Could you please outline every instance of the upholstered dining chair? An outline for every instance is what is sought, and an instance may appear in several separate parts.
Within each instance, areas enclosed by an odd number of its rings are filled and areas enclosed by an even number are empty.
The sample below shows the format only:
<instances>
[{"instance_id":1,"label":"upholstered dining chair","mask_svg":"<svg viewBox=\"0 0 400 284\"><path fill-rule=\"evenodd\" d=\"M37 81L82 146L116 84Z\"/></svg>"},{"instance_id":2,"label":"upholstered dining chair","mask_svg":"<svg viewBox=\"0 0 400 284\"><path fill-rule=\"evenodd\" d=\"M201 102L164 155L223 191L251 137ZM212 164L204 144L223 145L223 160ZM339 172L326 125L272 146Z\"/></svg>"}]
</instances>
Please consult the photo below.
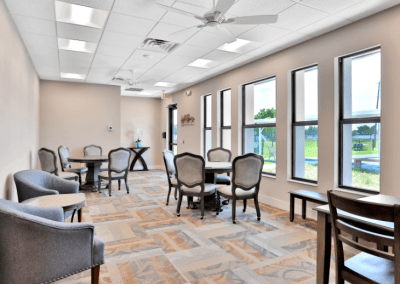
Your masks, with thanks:
<instances>
[{"instance_id":1,"label":"upholstered dining chair","mask_svg":"<svg viewBox=\"0 0 400 284\"><path fill-rule=\"evenodd\" d=\"M14 174L14 179L16 186L18 198L18 202L22 202L28 199L46 195L67 194L79 194L79 183L75 181L71 181L63 179L54 175L43 171L37 170L24 170ZM65 214L64 219L72 215L73 211L66 211Z\"/></svg>"},{"instance_id":2,"label":"upholstered dining chair","mask_svg":"<svg viewBox=\"0 0 400 284\"><path fill-rule=\"evenodd\" d=\"M0 199L0 218L1 222L0 231L0 283L17 284L44 283L54 282L88 269L92 271L91 283L99 283L100 265L104 264L105 254L105 243L94 234L95 227L93 223L64 223L62 207L37 207Z\"/></svg>"},{"instance_id":3,"label":"upholstered dining chair","mask_svg":"<svg viewBox=\"0 0 400 284\"><path fill-rule=\"evenodd\" d=\"M251 153L249 153L242 156L239 156L234 159L232 165L232 185L217 187L217 203L218 207L216 215L218 215L220 211L220 198L221 196L226 198L232 200L232 222L236 225L236 200L243 200L244 206L243 212L246 212L247 200L250 199L254 199L257 215L257 220L260 221L261 215L258 200L258 195L260 186L262 169L264 164L264 159L262 156Z\"/></svg>"},{"instance_id":4,"label":"upholstered dining chair","mask_svg":"<svg viewBox=\"0 0 400 284\"><path fill-rule=\"evenodd\" d=\"M215 195L216 185L212 184L205 183L205 159L201 156L189 153L183 153L175 156L174 161L175 166L176 170L176 177L178 184L179 197L178 201L177 210L177 216L180 217L180 209L182 201L183 195L188 196L188 202L189 204L193 202L193 197L201 197L201 219L205 218L204 217L204 197L206 196Z\"/></svg>"},{"instance_id":5,"label":"upholstered dining chair","mask_svg":"<svg viewBox=\"0 0 400 284\"><path fill-rule=\"evenodd\" d=\"M231 157L232 155L230 150L221 147L217 147L219 148L210 149L207 154L207 157L208 161L213 162L229 162L231 161ZM221 184L230 185L231 183L230 173L227 173L227 175L217 175L216 182L216 184Z\"/></svg>"},{"instance_id":6,"label":"upholstered dining chair","mask_svg":"<svg viewBox=\"0 0 400 284\"><path fill-rule=\"evenodd\" d=\"M328 200L331 214L335 245L336 271L336 283L371 283L400 283L400 205L389 205L369 202L353 199L338 195L331 190L328 190ZM394 223L394 227L393 234L384 233L377 227L370 226L365 222L365 218L387 222ZM355 239L361 239L378 244L384 247L393 247L392 254L387 251L383 251L358 243ZM344 258L343 243L361 252L345 261ZM363 220L356 218L358 217L364 218ZM340 215L337 210L341 210ZM345 218L351 214L352 216Z\"/></svg>"},{"instance_id":7,"label":"upholstered dining chair","mask_svg":"<svg viewBox=\"0 0 400 284\"><path fill-rule=\"evenodd\" d=\"M59 172L58 169L57 162L57 158L55 152L49 149L45 148L42 148L38 150L38 154L42 170L50 173L60 177L64 179L71 180L78 180L78 177L79 178L77 174L72 172Z\"/></svg>"},{"instance_id":8,"label":"upholstered dining chair","mask_svg":"<svg viewBox=\"0 0 400 284\"><path fill-rule=\"evenodd\" d=\"M70 159L70 152L69 148L62 145L58 147L58 152L60 160L62 171L63 172L70 172L75 173L78 175L79 179L79 183L81 184L81 175L88 172L88 168L86 167L78 167L72 168L72 164L68 160L69 157Z\"/></svg>"},{"instance_id":9,"label":"upholstered dining chair","mask_svg":"<svg viewBox=\"0 0 400 284\"><path fill-rule=\"evenodd\" d=\"M173 188L175 188L174 196L176 201L177 199L177 195L178 185L176 177L175 178L176 172L174 162L174 152L166 149L163 152L163 157L166 170L167 174L169 188L168 192L166 205L170 204L169 203L169 199L172 187Z\"/></svg>"},{"instance_id":10,"label":"upholstered dining chair","mask_svg":"<svg viewBox=\"0 0 400 284\"><path fill-rule=\"evenodd\" d=\"M98 175L99 178L98 183L98 188L100 193L101 185L101 180L107 180L108 184L109 196L111 196L112 188L112 180L118 180L118 188L120 191L121 185L121 180L124 178L127 192L129 195L128 175L129 169L129 164L131 155L131 151L125 148L119 148L110 151L108 155L109 159L108 168L108 172L103 172Z\"/></svg>"},{"instance_id":11,"label":"upholstered dining chair","mask_svg":"<svg viewBox=\"0 0 400 284\"><path fill-rule=\"evenodd\" d=\"M102 154L102 149L100 146L94 145L87 145L89 146L85 146L83 150L84 152L84 156L101 156ZM108 166L103 166L103 164L100 168L100 171L108 171Z\"/></svg>"}]
</instances>

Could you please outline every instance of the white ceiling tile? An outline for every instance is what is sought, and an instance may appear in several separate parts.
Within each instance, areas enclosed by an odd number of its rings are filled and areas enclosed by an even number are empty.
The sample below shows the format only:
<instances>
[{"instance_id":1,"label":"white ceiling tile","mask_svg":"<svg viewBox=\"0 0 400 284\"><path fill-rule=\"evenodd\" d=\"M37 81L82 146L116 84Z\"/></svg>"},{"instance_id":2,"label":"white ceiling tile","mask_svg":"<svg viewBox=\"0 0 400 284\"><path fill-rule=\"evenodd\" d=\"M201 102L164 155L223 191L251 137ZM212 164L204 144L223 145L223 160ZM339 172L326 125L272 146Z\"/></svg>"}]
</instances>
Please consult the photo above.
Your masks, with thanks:
<instances>
[{"instance_id":1,"label":"white ceiling tile","mask_svg":"<svg viewBox=\"0 0 400 284\"><path fill-rule=\"evenodd\" d=\"M63 2L85 6L94 8L108 11L111 10L114 0L71 0L60 0Z\"/></svg>"},{"instance_id":2,"label":"white ceiling tile","mask_svg":"<svg viewBox=\"0 0 400 284\"><path fill-rule=\"evenodd\" d=\"M144 60L150 62L154 62L154 63L158 62L169 54L165 53L155 52L143 50L138 49L134 51L134 52L130 58L129 61L132 61L137 60L142 61ZM150 57L147 58L143 56L145 55L149 55Z\"/></svg>"},{"instance_id":3,"label":"white ceiling tile","mask_svg":"<svg viewBox=\"0 0 400 284\"><path fill-rule=\"evenodd\" d=\"M136 72L140 73L144 73L157 63L157 62L145 60L132 59L131 57L123 66L122 69L125 70L134 70L136 75Z\"/></svg>"},{"instance_id":4,"label":"white ceiling tile","mask_svg":"<svg viewBox=\"0 0 400 284\"><path fill-rule=\"evenodd\" d=\"M58 66L57 66L38 64L39 65L35 65L35 68L38 73L40 77L43 76L47 77L54 76L60 76L60 71Z\"/></svg>"},{"instance_id":5,"label":"white ceiling tile","mask_svg":"<svg viewBox=\"0 0 400 284\"><path fill-rule=\"evenodd\" d=\"M51 21L33 18L16 15L13 15L13 17L18 29L20 32L44 35L56 37L57 36L56 29L56 25L54 21Z\"/></svg>"},{"instance_id":6,"label":"white ceiling tile","mask_svg":"<svg viewBox=\"0 0 400 284\"><path fill-rule=\"evenodd\" d=\"M225 62L233 59L241 55L237 53L223 51L219 50L215 50L203 56L202 59L205 59L220 62Z\"/></svg>"},{"instance_id":7,"label":"white ceiling tile","mask_svg":"<svg viewBox=\"0 0 400 284\"><path fill-rule=\"evenodd\" d=\"M264 44L263 43L251 41L247 41L240 39L236 39L238 40L231 44L225 44L217 49L225 51L238 53L242 54L247 53L262 46ZM235 45L237 41L239 41L245 42L247 43L239 47L235 47Z\"/></svg>"},{"instance_id":8,"label":"white ceiling tile","mask_svg":"<svg viewBox=\"0 0 400 284\"><path fill-rule=\"evenodd\" d=\"M92 61L94 56L95 55L91 53L73 52L74 51L59 50L60 63L61 62L80 62L89 63L89 65Z\"/></svg>"},{"instance_id":9,"label":"white ceiling tile","mask_svg":"<svg viewBox=\"0 0 400 284\"><path fill-rule=\"evenodd\" d=\"M69 66L70 65L66 66L60 65L60 72L65 73L82 74L86 75L88 73L89 69L89 67L85 67Z\"/></svg>"},{"instance_id":10,"label":"white ceiling tile","mask_svg":"<svg viewBox=\"0 0 400 284\"><path fill-rule=\"evenodd\" d=\"M318 36L339 28L351 23L351 21L338 17L334 15L330 16L310 25L303 28L297 31L300 33L312 36Z\"/></svg>"},{"instance_id":11,"label":"white ceiling tile","mask_svg":"<svg viewBox=\"0 0 400 284\"><path fill-rule=\"evenodd\" d=\"M175 66L179 66L183 67L187 65L192 62L193 62L193 58L189 57L178 56L173 54L170 54L160 61L160 64L166 64Z\"/></svg>"},{"instance_id":12,"label":"white ceiling tile","mask_svg":"<svg viewBox=\"0 0 400 284\"><path fill-rule=\"evenodd\" d=\"M64 23L57 22L57 31L58 37L62 38L80 40L90 42L98 43L101 37L103 31L101 29L97 29L83 26Z\"/></svg>"},{"instance_id":13,"label":"white ceiling tile","mask_svg":"<svg viewBox=\"0 0 400 284\"><path fill-rule=\"evenodd\" d=\"M204 72L208 70L210 70L205 68L200 68L188 66L185 67L179 70L180 73L184 73L190 75L196 75Z\"/></svg>"},{"instance_id":14,"label":"white ceiling tile","mask_svg":"<svg viewBox=\"0 0 400 284\"><path fill-rule=\"evenodd\" d=\"M167 12L164 16L160 21L164 23L166 23L174 25L186 27L190 27L197 26L202 24L202 21L198 20L193 17L183 15L173 12ZM181 2L176 2L172 7L195 14L202 17L203 15L209 11L210 10L197 6L196 6Z\"/></svg>"},{"instance_id":15,"label":"white ceiling tile","mask_svg":"<svg viewBox=\"0 0 400 284\"><path fill-rule=\"evenodd\" d=\"M186 44L182 44L174 50L171 54L188 57L194 58L198 58L208 53L213 50L210 48L200 47Z\"/></svg>"},{"instance_id":16,"label":"white ceiling tile","mask_svg":"<svg viewBox=\"0 0 400 284\"><path fill-rule=\"evenodd\" d=\"M10 13L18 15L47 20L55 20L54 9L54 4L53 0L5 0Z\"/></svg>"},{"instance_id":17,"label":"white ceiling tile","mask_svg":"<svg viewBox=\"0 0 400 284\"><path fill-rule=\"evenodd\" d=\"M85 75L89 69L91 65L91 62L83 61L70 60L66 60L65 57L61 57L63 58L60 58L60 65L62 70L64 66L65 67L74 67L84 69L86 70ZM70 72L62 71L63 72L69 73Z\"/></svg>"},{"instance_id":18,"label":"white ceiling tile","mask_svg":"<svg viewBox=\"0 0 400 284\"><path fill-rule=\"evenodd\" d=\"M122 66L126 59L121 57L105 56L107 55L96 54L92 64L92 68L109 68L110 70L114 69L118 69L117 70Z\"/></svg>"},{"instance_id":19,"label":"white ceiling tile","mask_svg":"<svg viewBox=\"0 0 400 284\"><path fill-rule=\"evenodd\" d=\"M109 56L121 57L127 59L132 53L134 49L132 48L128 48L116 46L101 44L100 44L97 49L97 54L99 54Z\"/></svg>"},{"instance_id":20,"label":"white ceiling tile","mask_svg":"<svg viewBox=\"0 0 400 284\"><path fill-rule=\"evenodd\" d=\"M265 15L273 15L277 14L291 6L295 4L292 0L250 0L252 1L244 0L240 0L235 4L228 10L229 14L237 16Z\"/></svg>"},{"instance_id":21,"label":"white ceiling tile","mask_svg":"<svg viewBox=\"0 0 400 284\"><path fill-rule=\"evenodd\" d=\"M227 39L222 35L215 34L202 31L200 31L184 43L191 45L209 48L214 49L218 47L227 42Z\"/></svg>"},{"instance_id":22,"label":"white ceiling tile","mask_svg":"<svg viewBox=\"0 0 400 284\"><path fill-rule=\"evenodd\" d=\"M278 16L278 20L275 24L271 24L271 25L290 30L294 31L311 24L320 20L330 15L329 14L309 7L300 4L296 4L281 12Z\"/></svg>"},{"instance_id":23,"label":"white ceiling tile","mask_svg":"<svg viewBox=\"0 0 400 284\"><path fill-rule=\"evenodd\" d=\"M185 4L190 4L196 6L202 7L206 9L211 10L213 7L213 0L204 0L200 1L198 0L177 0L180 2L187 3Z\"/></svg>"},{"instance_id":24,"label":"white ceiling tile","mask_svg":"<svg viewBox=\"0 0 400 284\"><path fill-rule=\"evenodd\" d=\"M290 31L276 27L275 27L268 25L259 25L238 37L238 38L256 42L260 42L267 43L273 41L290 33Z\"/></svg>"},{"instance_id":25,"label":"white ceiling tile","mask_svg":"<svg viewBox=\"0 0 400 284\"><path fill-rule=\"evenodd\" d=\"M135 35L145 37L153 28L157 22L145 19L137 18L112 12L110 16L108 21L106 25L106 30L123 33Z\"/></svg>"},{"instance_id":26,"label":"white ceiling tile","mask_svg":"<svg viewBox=\"0 0 400 284\"><path fill-rule=\"evenodd\" d=\"M271 44L266 44L268 45L264 45L254 50L247 53L245 54L248 56L256 57L260 57L261 55L265 56L272 53L275 49L276 51L276 46Z\"/></svg>"},{"instance_id":27,"label":"white ceiling tile","mask_svg":"<svg viewBox=\"0 0 400 284\"><path fill-rule=\"evenodd\" d=\"M348 19L353 21L357 21L365 17L367 17L399 4L400 4L400 0L364 0L363 2L359 3L341 11L336 14L337 16Z\"/></svg>"},{"instance_id":28,"label":"white ceiling tile","mask_svg":"<svg viewBox=\"0 0 400 284\"><path fill-rule=\"evenodd\" d=\"M113 7L113 11L118 13L136 17L147 19L155 21L159 21L162 16L166 13L166 11L155 4L158 3L168 6L171 6L174 2L174 0L140 0L136 1L128 0L116 0Z\"/></svg>"},{"instance_id":29,"label":"white ceiling tile","mask_svg":"<svg viewBox=\"0 0 400 284\"><path fill-rule=\"evenodd\" d=\"M31 45L27 45L26 47L28 51L31 56L41 56L45 57L58 58L58 49L54 48L43 47Z\"/></svg>"},{"instance_id":30,"label":"white ceiling tile","mask_svg":"<svg viewBox=\"0 0 400 284\"><path fill-rule=\"evenodd\" d=\"M310 5L310 7L314 7L323 11L330 13L335 13L339 11L347 8L358 3L362 2L364 0L334 0L336 1L328 0L302 0L301 3L303 3L307 5Z\"/></svg>"},{"instance_id":31,"label":"white ceiling tile","mask_svg":"<svg viewBox=\"0 0 400 284\"><path fill-rule=\"evenodd\" d=\"M180 26L172 25L164 23L158 23L154 28L148 35L148 37L158 39L160 39L177 43L182 43L184 42L198 32L198 29L190 29L182 33L174 34L173 33L179 32L185 29L184 27Z\"/></svg>"},{"instance_id":32,"label":"white ceiling tile","mask_svg":"<svg viewBox=\"0 0 400 284\"><path fill-rule=\"evenodd\" d=\"M58 58L54 57L47 57L36 55L35 56L31 56L31 58L35 66L38 65L46 65L55 66L59 66L59 62Z\"/></svg>"},{"instance_id":33,"label":"white ceiling tile","mask_svg":"<svg viewBox=\"0 0 400 284\"><path fill-rule=\"evenodd\" d=\"M194 76L193 74L189 74L179 71L177 72L176 72L163 79L166 82L175 83L179 83L189 79L190 78Z\"/></svg>"},{"instance_id":34,"label":"white ceiling tile","mask_svg":"<svg viewBox=\"0 0 400 284\"><path fill-rule=\"evenodd\" d=\"M124 47L135 48L141 44L144 41L145 37L142 37L120 33L109 31L104 31L103 35L101 39L101 44L111 45Z\"/></svg>"},{"instance_id":35,"label":"white ceiling tile","mask_svg":"<svg viewBox=\"0 0 400 284\"><path fill-rule=\"evenodd\" d=\"M87 75L85 82L90 83L103 84L107 84L112 79L114 75L118 70L119 69L105 68L92 68Z\"/></svg>"},{"instance_id":36,"label":"white ceiling tile","mask_svg":"<svg viewBox=\"0 0 400 284\"><path fill-rule=\"evenodd\" d=\"M294 32L290 34L278 39L275 41L271 42L271 45L274 45L281 48L281 49L285 49L289 47L293 46L300 43L311 39L313 37L304 34L296 33L298 32Z\"/></svg>"},{"instance_id":37,"label":"white ceiling tile","mask_svg":"<svg viewBox=\"0 0 400 284\"><path fill-rule=\"evenodd\" d=\"M41 35L26 33L21 33L21 36L26 46L27 45L45 47L57 49L58 48L57 39L56 37L53 37Z\"/></svg>"},{"instance_id":38,"label":"white ceiling tile","mask_svg":"<svg viewBox=\"0 0 400 284\"><path fill-rule=\"evenodd\" d=\"M246 32L255 27L257 26L255 25L239 25L231 24L227 24L223 26L230 31L233 35L237 37L242 34Z\"/></svg>"}]
</instances>

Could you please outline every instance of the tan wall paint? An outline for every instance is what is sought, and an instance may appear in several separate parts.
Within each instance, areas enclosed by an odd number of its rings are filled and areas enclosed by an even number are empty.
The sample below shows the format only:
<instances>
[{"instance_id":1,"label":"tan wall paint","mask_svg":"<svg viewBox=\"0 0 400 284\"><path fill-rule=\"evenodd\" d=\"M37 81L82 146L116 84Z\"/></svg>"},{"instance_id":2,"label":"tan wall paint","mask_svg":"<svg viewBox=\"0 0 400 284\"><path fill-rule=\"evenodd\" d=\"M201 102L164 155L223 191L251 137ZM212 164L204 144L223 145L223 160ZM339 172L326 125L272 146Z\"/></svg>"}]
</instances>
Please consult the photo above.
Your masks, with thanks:
<instances>
[{"instance_id":1,"label":"tan wall paint","mask_svg":"<svg viewBox=\"0 0 400 284\"><path fill-rule=\"evenodd\" d=\"M35 153L37 153L39 132L39 79L28 54L9 14L3 1L0 1L0 158L0 198L18 201L13 177L13 174L18 171L28 169L35 165Z\"/></svg>"},{"instance_id":2,"label":"tan wall paint","mask_svg":"<svg viewBox=\"0 0 400 284\"><path fill-rule=\"evenodd\" d=\"M184 140L185 144L178 144L178 152L188 152L200 153L201 145L201 96L209 93L213 93L213 146L217 146L217 111L216 107L218 91L232 87L232 148L233 156L240 154L241 121L240 116L240 85L260 78L277 75L277 178L263 177L260 193L264 202L288 209L289 196L287 192L291 190L306 189L322 192L337 187L338 113L337 83L335 85L335 57L340 56L378 45L382 47L382 98L381 193L400 197L398 186L398 174L400 170L400 153L399 149L400 129L397 123L400 119L400 81L398 77L400 73L400 39L396 31L400 25L400 5L396 7L311 40L204 81L172 95L170 99L162 101L161 120L162 131L166 131L167 119L166 105L177 102L179 118L182 114L189 113L196 118L195 126L185 127L178 126L178 140ZM317 186L289 182L290 171L290 125L288 91L288 71L308 65L318 63L319 73L319 181ZM186 97L185 90L192 90L192 96Z\"/></svg>"},{"instance_id":3,"label":"tan wall paint","mask_svg":"<svg viewBox=\"0 0 400 284\"><path fill-rule=\"evenodd\" d=\"M120 147L121 100L120 91L120 87L116 86L78 83L72 82L46 81L41 79L40 84L40 147L45 147L51 149L56 152L58 157L57 149L62 144L70 149L72 155L83 155L83 149L86 145L95 144L101 146L105 155L112 149ZM107 128L110 124L114 129L111 133Z\"/></svg>"},{"instance_id":4,"label":"tan wall paint","mask_svg":"<svg viewBox=\"0 0 400 284\"><path fill-rule=\"evenodd\" d=\"M162 160L162 147L160 137L161 137L160 116L161 100L154 98L125 97L121 97L121 147L131 147L135 146L134 140L135 142L137 139L137 130L140 129L144 132L142 136L141 135L142 145L151 148L145 152L143 156L149 168L164 168ZM137 169L141 169L142 167L139 161L134 168Z\"/></svg>"}]
</instances>

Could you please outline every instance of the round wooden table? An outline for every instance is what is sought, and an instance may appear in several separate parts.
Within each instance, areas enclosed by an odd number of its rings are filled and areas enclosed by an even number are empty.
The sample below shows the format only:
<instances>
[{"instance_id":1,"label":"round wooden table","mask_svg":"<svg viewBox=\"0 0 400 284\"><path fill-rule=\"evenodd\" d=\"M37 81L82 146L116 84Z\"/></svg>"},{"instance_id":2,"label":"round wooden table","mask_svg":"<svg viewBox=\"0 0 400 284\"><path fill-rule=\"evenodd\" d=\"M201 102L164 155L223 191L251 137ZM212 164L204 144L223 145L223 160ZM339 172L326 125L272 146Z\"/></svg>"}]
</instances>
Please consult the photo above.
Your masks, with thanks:
<instances>
[{"instance_id":1,"label":"round wooden table","mask_svg":"<svg viewBox=\"0 0 400 284\"><path fill-rule=\"evenodd\" d=\"M40 207L48 207L57 206L63 208L64 212L74 210L71 218L71 222L73 222L74 214L78 209L78 222L81 222L82 216L82 209L86 204L86 197L81 194L59 194L57 195L49 195L37 197L25 200L21 203L24 204Z\"/></svg>"},{"instance_id":2,"label":"round wooden table","mask_svg":"<svg viewBox=\"0 0 400 284\"><path fill-rule=\"evenodd\" d=\"M85 184L83 184L80 186L84 189L92 189L92 191L97 191L98 181L98 175L100 172L100 168L102 163L104 162L108 162L108 156L104 155L100 156L81 156L71 157L67 160L70 162L82 163L86 163L86 167L88 168L88 171L86 175L86 180Z\"/></svg>"}]
</instances>

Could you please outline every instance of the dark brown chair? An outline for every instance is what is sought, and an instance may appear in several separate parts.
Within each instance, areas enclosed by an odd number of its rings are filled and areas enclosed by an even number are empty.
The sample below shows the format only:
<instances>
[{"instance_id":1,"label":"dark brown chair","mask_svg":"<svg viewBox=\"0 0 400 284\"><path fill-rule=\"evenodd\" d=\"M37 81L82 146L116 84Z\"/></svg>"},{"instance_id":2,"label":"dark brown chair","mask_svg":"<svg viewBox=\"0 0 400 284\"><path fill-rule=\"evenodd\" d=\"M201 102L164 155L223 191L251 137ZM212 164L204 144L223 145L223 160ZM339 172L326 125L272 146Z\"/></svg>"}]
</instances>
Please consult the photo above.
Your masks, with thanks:
<instances>
[{"instance_id":1,"label":"dark brown chair","mask_svg":"<svg viewBox=\"0 0 400 284\"><path fill-rule=\"evenodd\" d=\"M167 174L169 188L168 192L166 205L170 204L169 203L169 199L172 187L173 188L175 188L174 196L176 201L177 199L177 193L178 185L176 177L175 178L176 172L174 162L174 154L172 151L165 149L163 152L163 157L166 170Z\"/></svg>"},{"instance_id":2,"label":"dark brown chair","mask_svg":"<svg viewBox=\"0 0 400 284\"><path fill-rule=\"evenodd\" d=\"M174 162L176 170L176 176L178 184L179 198L177 208L177 216L180 217L180 210L183 196L185 195L188 196L188 204L193 203L193 197L196 196L201 198L201 220L204 216L204 196L215 195L216 185L214 184L205 184L205 161L202 156L196 155L189 153L181 153L183 154L175 155Z\"/></svg>"},{"instance_id":3,"label":"dark brown chair","mask_svg":"<svg viewBox=\"0 0 400 284\"><path fill-rule=\"evenodd\" d=\"M89 146L85 146L83 150L84 152L84 156L102 156L102 149L100 146L94 145L87 145ZM100 168L101 173L102 172L104 171L108 171L108 166L103 166L103 164Z\"/></svg>"},{"instance_id":4,"label":"dark brown chair","mask_svg":"<svg viewBox=\"0 0 400 284\"><path fill-rule=\"evenodd\" d=\"M232 200L232 222L236 225L236 200L243 200L244 206L243 212L246 212L247 200L250 199L254 199L257 215L257 220L260 221L261 215L258 200L258 195L260 186L262 169L264 164L264 159L262 156L251 153L239 156L234 159L232 165L232 185L217 187L217 204L218 206L216 215L218 215L220 211L220 197L222 196L228 199Z\"/></svg>"},{"instance_id":5,"label":"dark brown chair","mask_svg":"<svg viewBox=\"0 0 400 284\"><path fill-rule=\"evenodd\" d=\"M129 195L128 175L129 169L129 163L131 155L131 151L125 148L119 148L110 151L108 155L109 159L108 170L107 172L103 172L98 175L99 178L98 183L98 187L100 194L101 184L101 180L108 180L108 184L109 196L111 196L112 186L112 180L118 180L118 188L120 191L121 185L121 179L125 180L126 190Z\"/></svg>"},{"instance_id":6,"label":"dark brown chair","mask_svg":"<svg viewBox=\"0 0 400 284\"><path fill-rule=\"evenodd\" d=\"M53 174L67 180L73 180L77 181L79 176L75 173L71 172L59 172L58 170L57 161L57 157L54 151L51 150L46 148L42 148L38 150L38 154L42 170Z\"/></svg>"},{"instance_id":7,"label":"dark brown chair","mask_svg":"<svg viewBox=\"0 0 400 284\"><path fill-rule=\"evenodd\" d=\"M62 171L62 172L66 172L75 173L78 175L79 179L79 183L81 184L81 175L88 172L88 168L86 167L84 167L72 168L72 166L71 162L68 161L68 158L70 158L70 153L69 148L61 145L61 146L58 147L58 152L60 160Z\"/></svg>"},{"instance_id":8,"label":"dark brown chair","mask_svg":"<svg viewBox=\"0 0 400 284\"><path fill-rule=\"evenodd\" d=\"M215 148L208 151L207 156L208 161L213 162L229 162L231 161L231 157L232 155L230 150L222 148L223 147L217 147L219 148ZM227 173L227 175L217 175L216 180L216 184L221 184L230 185L231 183L230 173Z\"/></svg>"},{"instance_id":9,"label":"dark brown chair","mask_svg":"<svg viewBox=\"0 0 400 284\"><path fill-rule=\"evenodd\" d=\"M387 205L368 202L353 199L341 196L334 193L331 189L328 193L328 199L331 213L335 244L336 272L336 283L344 283L344 281L352 283L383 283L387 284L394 283L400 283L400 205ZM356 218L357 216L370 219L394 223L394 233L392 234L369 225L365 220ZM361 239L377 244L382 247L393 247L393 254L366 246L357 242L356 239ZM344 243L362 252L347 260L344 261L343 243Z\"/></svg>"}]
</instances>

